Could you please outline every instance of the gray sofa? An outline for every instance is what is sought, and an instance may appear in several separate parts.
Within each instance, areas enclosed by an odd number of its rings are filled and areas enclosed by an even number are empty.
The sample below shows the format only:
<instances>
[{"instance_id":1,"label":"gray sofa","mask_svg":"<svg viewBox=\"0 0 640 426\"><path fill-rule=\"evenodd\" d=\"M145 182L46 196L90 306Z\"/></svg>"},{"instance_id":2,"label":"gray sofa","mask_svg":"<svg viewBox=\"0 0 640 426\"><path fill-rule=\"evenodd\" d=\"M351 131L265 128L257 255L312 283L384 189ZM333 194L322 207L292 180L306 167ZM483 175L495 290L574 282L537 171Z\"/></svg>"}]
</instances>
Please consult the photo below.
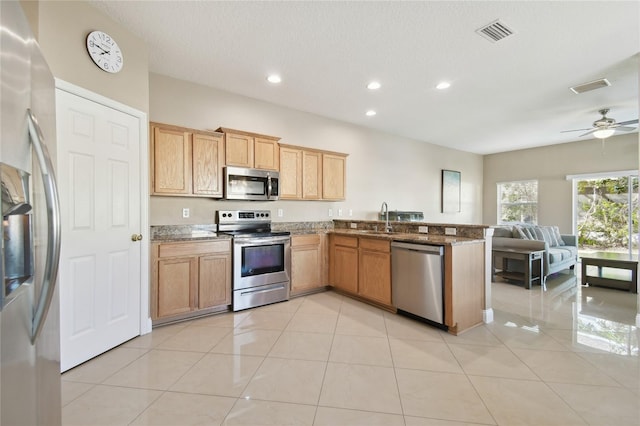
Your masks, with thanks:
<instances>
[{"instance_id":1,"label":"gray sofa","mask_svg":"<svg viewBox=\"0 0 640 426\"><path fill-rule=\"evenodd\" d=\"M577 238L573 235L560 234L557 227L522 224L493 226L494 232L492 240L493 249L500 249L504 248L534 250L544 250L543 262L544 266L544 278L543 283L545 283L548 276L566 269L574 269L577 262ZM522 265L518 265L516 261L509 259L509 269L522 270Z\"/></svg>"}]
</instances>

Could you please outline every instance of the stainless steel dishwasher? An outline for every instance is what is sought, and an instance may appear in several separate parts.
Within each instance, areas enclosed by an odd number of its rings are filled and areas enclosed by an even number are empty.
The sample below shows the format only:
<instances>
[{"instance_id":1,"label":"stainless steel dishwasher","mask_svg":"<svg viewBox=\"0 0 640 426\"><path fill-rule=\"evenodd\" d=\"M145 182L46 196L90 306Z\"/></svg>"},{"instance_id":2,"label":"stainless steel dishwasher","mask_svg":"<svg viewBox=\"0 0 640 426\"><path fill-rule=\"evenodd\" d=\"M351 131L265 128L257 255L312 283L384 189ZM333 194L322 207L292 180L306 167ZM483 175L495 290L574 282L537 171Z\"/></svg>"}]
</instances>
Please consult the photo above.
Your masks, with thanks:
<instances>
[{"instance_id":1,"label":"stainless steel dishwasher","mask_svg":"<svg viewBox=\"0 0 640 426\"><path fill-rule=\"evenodd\" d=\"M440 328L446 329L444 322L443 246L439 246L397 242L391 242L392 260L392 279L393 299L399 313L418 318Z\"/></svg>"}]
</instances>

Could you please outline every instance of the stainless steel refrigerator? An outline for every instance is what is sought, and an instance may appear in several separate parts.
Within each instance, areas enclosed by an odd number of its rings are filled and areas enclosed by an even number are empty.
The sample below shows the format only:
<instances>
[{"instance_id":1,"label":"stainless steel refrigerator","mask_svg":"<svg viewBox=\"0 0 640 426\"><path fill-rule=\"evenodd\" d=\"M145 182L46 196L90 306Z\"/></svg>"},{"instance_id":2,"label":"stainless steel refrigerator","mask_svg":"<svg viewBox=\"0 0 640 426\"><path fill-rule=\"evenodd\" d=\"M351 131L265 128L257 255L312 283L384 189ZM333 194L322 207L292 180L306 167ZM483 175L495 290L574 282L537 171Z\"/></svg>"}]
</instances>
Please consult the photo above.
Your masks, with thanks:
<instances>
[{"instance_id":1,"label":"stainless steel refrigerator","mask_svg":"<svg viewBox=\"0 0 640 426\"><path fill-rule=\"evenodd\" d=\"M0 269L4 278L0 292L0 422L1 426L18 425L55 425L61 422L60 376L59 305L56 283L60 238L59 212L52 159L48 156L47 149L55 154L55 97L53 77L41 53L19 2L1 0L0 5L0 149L1 205L3 236L1 240Z\"/></svg>"}]
</instances>

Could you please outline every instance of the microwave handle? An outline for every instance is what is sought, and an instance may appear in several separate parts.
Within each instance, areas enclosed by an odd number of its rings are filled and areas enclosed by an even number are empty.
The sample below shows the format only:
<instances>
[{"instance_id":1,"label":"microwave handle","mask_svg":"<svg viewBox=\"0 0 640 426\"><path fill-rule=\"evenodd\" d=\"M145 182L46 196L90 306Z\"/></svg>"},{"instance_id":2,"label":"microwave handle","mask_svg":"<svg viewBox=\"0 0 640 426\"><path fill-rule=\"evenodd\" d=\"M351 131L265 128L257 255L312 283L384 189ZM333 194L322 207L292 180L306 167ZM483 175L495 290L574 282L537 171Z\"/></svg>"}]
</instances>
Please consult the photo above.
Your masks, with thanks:
<instances>
[{"instance_id":1,"label":"microwave handle","mask_svg":"<svg viewBox=\"0 0 640 426\"><path fill-rule=\"evenodd\" d=\"M267 198L270 198L272 194L272 181L271 176L268 176L267 179Z\"/></svg>"}]
</instances>

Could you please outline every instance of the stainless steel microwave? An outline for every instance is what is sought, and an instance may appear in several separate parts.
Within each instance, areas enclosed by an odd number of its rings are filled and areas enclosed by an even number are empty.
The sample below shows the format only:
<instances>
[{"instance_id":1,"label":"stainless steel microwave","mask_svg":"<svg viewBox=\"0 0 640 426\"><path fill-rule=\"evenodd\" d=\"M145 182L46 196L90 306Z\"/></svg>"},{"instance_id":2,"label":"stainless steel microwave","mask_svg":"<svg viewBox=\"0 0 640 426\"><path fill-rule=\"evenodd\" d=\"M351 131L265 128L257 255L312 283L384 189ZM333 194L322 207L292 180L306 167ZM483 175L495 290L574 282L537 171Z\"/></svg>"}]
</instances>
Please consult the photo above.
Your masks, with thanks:
<instances>
[{"instance_id":1,"label":"stainless steel microwave","mask_svg":"<svg viewBox=\"0 0 640 426\"><path fill-rule=\"evenodd\" d=\"M279 196L279 172L229 166L224 168L224 198L230 200L245 200L266 201L277 200Z\"/></svg>"}]
</instances>

